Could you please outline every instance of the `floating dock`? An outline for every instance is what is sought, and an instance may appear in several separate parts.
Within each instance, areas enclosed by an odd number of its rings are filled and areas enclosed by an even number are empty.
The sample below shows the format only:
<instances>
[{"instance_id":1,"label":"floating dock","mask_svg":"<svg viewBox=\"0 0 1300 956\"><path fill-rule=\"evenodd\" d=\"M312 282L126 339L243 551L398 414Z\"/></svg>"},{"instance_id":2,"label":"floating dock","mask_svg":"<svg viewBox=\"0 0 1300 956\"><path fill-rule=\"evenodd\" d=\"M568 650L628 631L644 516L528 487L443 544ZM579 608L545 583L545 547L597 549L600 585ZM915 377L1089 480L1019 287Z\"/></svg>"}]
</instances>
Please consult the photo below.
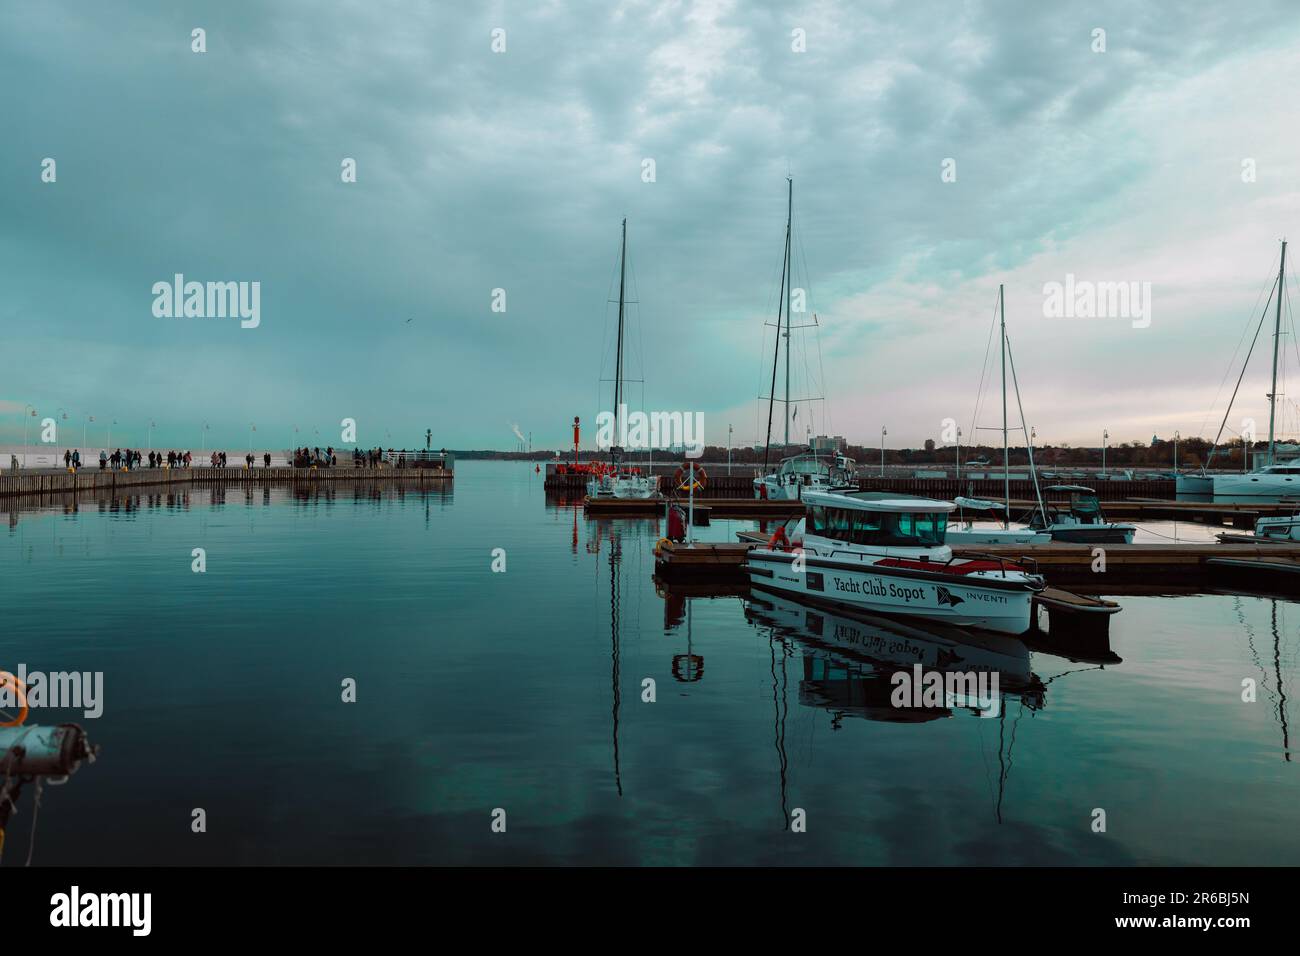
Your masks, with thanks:
<instances>
[{"instance_id":1,"label":"floating dock","mask_svg":"<svg viewBox=\"0 0 1300 956\"><path fill-rule=\"evenodd\" d=\"M698 513L703 512L711 517L762 518L780 519L802 515L805 509L801 502L750 498L696 498L694 509ZM584 511L589 515L605 517L660 515L664 513L667 502L662 496L654 499L599 499L583 498ZM685 510L689 510L689 502L678 498L677 503Z\"/></svg>"},{"instance_id":2,"label":"floating dock","mask_svg":"<svg viewBox=\"0 0 1300 956\"><path fill-rule=\"evenodd\" d=\"M954 557L988 556L1035 566L1050 586L1068 585L1099 593L1134 585L1157 589L1163 583L1184 591L1191 587L1229 587L1245 584L1251 589L1286 595L1300 594L1300 552L1292 545L1221 545L1216 543L1120 544L1101 546L1055 542L1042 545L991 545L953 549ZM660 544L656 549L656 573L666 580L743 578L746 552L767 540L755 532L742 532L740 542L697 542L691 545Z\"/></svg>"}]
</instances>

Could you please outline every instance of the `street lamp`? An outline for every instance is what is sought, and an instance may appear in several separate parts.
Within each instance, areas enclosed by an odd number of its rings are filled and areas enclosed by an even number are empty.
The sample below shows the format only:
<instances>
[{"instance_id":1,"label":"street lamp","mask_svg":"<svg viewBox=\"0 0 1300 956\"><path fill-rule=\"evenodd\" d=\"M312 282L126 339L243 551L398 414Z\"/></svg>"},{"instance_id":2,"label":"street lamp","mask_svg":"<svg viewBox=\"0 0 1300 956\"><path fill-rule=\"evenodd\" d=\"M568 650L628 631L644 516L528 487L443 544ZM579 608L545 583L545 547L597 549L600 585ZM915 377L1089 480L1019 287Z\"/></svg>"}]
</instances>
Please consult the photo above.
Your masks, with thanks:
<instances>
[{"instance_id":1,"label":"street lamp","mask_svg":"<svg viewBox=\"0 0 1300 956\"><path fill-rule=\"evenodd\" d=\"M956 440L956 477L958 482L960 482L960 439L962 436L962 431L959 425L956 431L957 442Z\"/></svg>"},{"instance_id":2,"label":"street lamp","mask_svg":"<svg viewBox=\"0 0 1300 956\"><path fill-rule=\"evenodd\" d=\"M1103 435L1102 458L1102 475L1106 476L1106 456L1107 444L1109 436L1108 431L1104 430Z\"/></svg>"},{"instance_id":3,"label":"street lamp","mask_svg":"<svg viewBox=\"0 0 1300 956\"><path fill-rule=\"evenodd\" d=\"M881 467L880 476L883 478L885 474L885 437L887 433L886 427L882 425L881 434Z\"/></svg>"},{"instance_id":4,"label":"street lamp","mask_svg":"<svg viewBox=\"0 0 1300 956\"><path fill-rule=\"evenodd\" d=\"M88 450L87 439L87 422L94 422L94 416L87 413L83 413L83 440L82 447Z\"/></svg>"},{"instance_id":5,"label":"street lamp","mask_svg":"<svg viewBox=\"0 0 1300 956\"><path fill-rule=\"evenodd\" d=\"M1176 430L1174 438L1174 469L1175 475L1177 475L1179 466L1178 451L1178 443L1180 436L1179 432Z\"/></svg>"},{"instance_id":6,"label":"street lamp","mask_svg":"<svg viewBox=\"0 0 1300 956\"><path fill-rule=\"evenodd\" d=\"M206 451L206 434L210 427L208 423L204 422L201 429L201 452Z\"/></svg>"},{"instance_id":7,"label":"street lamp","mask_svg":"<svg viewBox=\"0 0 1300 956\"><path fill-rule=\"evenodd\" d=\"M253 434L256 430L255 424L250 423L250 427L249 452L251 454L253 447Z\"/></svg>"},{"instance_id":8,"label":"street lamp","mask_svg":"<svg viewBox=\"0 0 1300 956\"><path fill-rule=\"evenodd\" d=\"M148 428L147 429L147 451L152 451L152 442L151 438L152 428L157 426L154 420L150 419Z\"/></svg>"},{"instance_id":9,"label":"street lamp","mask_svg":"<svg viewBox=\"0 0 1300 956\"><path fill-rule=\"evenodd\" d=\"M728 430L728 458L727 473L729 477L731 475L732 455L732 442L733 426L729 423Z\"/></svg>"},{"instance_id":10,"label":"street lamp","mask_svg":"<svg viewBox=\"0 0 1300 956\"><path fill-rule=\"evenodd\" d=\"M35 407L25 403L23 412L24 432L24 445L23 468L27 467L28 450L27 433L27 421L28 417L34 418L38 415Z\"/></svg>"},{"instance_id":11,"label":"street lamp","mask_svg":"<svg viewBox=\"0 0 1300 956\"><path fill-rule=\"evenodd\" d=\"M111 424L108 426L107 433L108 440L107 441L107 447L112 448L111 435L112 426L119 424L115 418L111 420Z\"/></svg>"}]
</instances>

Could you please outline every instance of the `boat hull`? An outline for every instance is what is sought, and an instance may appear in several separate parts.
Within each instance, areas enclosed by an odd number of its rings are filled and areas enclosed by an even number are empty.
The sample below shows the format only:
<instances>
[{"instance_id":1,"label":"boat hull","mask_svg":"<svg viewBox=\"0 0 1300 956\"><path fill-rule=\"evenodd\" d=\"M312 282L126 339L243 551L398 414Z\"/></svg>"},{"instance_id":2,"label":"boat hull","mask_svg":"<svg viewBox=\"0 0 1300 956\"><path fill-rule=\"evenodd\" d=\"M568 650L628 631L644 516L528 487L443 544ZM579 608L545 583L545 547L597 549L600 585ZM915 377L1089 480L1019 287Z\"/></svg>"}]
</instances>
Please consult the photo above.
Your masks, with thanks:
<instances>
[{"instance_id":1,"label":"boat hull","mask_svg":"<svg viewBox=\"0 0 1300 956\"><path fill-rule=\"evenodd\" d=\"M1030 628L1033 595L1040 589L1023 582L880 567L868 563L852 564L805 556L802 570L796 570L792 553L757 548L749 552L747 566L751 586L856 610L942 622L1008 634L1022 634Z\"/></svg>"},{"instance_id":2,"label":"boat hull","mask_svg":"<svg viewBox=\"0 0 1300 956\"><path fill-rule=\"evenodd\" d=\"M1100 544L1132 544L1134 529L1128 526L1110 525L1082 525L1048 530L1052 541L1075 543Z\"/></svg>"},{"instance_id":3,"label":"boat hull","mask_svg":"<svg viewBox=\"0 0 1300 956\"><path fill-rule=\"evenodd\" d=\"M975 545L1003 545L1007 544L1026 545L1045 544L1052 540L1050 535L1044 532L995 529L960 529L948 528L944 540L950 545L964 546Z\"/></svg>"},{"instance_id":4,"label":"boat hull","mask_svg":"<svg viewBox=\"0 0 1300 956\"><path fill-rule=\"evenodd\" d=\"M1300 497L1300 475L1287 475L1283 474L1261 475L1247 473L1234 475L1213 475L1213 494L1217 497L1265 497L1269 498Z\"/></svg>"}]
</instances>

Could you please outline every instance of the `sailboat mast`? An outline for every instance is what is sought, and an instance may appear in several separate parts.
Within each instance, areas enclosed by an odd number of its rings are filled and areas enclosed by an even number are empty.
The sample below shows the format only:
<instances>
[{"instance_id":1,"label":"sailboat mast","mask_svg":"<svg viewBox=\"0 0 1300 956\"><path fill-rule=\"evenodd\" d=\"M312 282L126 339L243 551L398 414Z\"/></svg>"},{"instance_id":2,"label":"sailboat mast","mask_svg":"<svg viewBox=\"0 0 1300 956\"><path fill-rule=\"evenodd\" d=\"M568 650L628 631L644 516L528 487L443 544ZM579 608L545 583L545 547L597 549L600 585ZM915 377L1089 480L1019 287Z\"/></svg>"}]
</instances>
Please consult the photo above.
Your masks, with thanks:
<instances>
[{"instance_id":1,"label":"sailboat mast","mask_svg":"<svg viewBox=\"0 0 1300 956\"><path fill-rule=\"evenodd\" d=\"M1272 383L1270 394L1269 444L1268 461L1270 465L1274 463L1276 393L1277 389L1277 374L1279 350L1281 314L1284 286L1286 247L1287 243L1283 239L1281 250L1281 260L1279 272L1273 350Z\"/></svg>"},{"instance_id":2,"label":"sailboat mast","mask_svg":"<svg viewBox=\"0 0 1300 956\"><path fill-rule=\"evenodd\" d=\"M622 223L617 338L614 401L614 435L613 448L619 447L619 424L620 404L622 400L625 286L626 234L626 217ZM611 461L617 461L617 454L611 450Z\"/></svg>"},{"instance_id":3,"label":"sailboat mast","mask_svg":"<svg viewBox=\"0 0 1300 956\"><path fill-rule=\"evenodd\" d=\"M790 371L791 353L790 344L791 324L790 303L792 292L791 251L792 203L792 178L788 178L788 209L785 251L785 272L789 279L786 284L785 293L786 349L785 388L785 416L784 445L788 454L790 440L789 430L791 413L790 404Z\"/></svg>"},{"instance_id":4,"label":"sailboat mast","mask_svg":"<svg viewBox=\"0 0 1300 956\"><path fill-rule=\"evenodd\" d=\"M1006 346L1004 286L1000 284L999 289L1001 364L1002 394L1002 427L1004 443L1004 484L1007 520L1009 521L1010 511L1009 476L1009 455L1006 380Z\"/></svg>"}]
</instances>

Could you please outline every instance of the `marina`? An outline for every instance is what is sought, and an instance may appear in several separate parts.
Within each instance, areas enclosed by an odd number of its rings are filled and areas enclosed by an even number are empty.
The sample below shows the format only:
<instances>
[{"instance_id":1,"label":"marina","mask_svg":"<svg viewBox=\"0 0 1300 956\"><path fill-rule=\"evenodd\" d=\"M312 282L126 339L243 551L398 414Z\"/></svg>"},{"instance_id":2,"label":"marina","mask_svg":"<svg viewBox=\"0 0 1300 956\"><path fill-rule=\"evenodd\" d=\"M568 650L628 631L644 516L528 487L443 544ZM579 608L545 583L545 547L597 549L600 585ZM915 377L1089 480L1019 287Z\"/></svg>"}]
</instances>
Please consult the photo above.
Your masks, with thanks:
<instances>
[{"instance_id":1,"label":"marina","mask_svg":"<svg viewBox=\"0 0 1300 956\"><path fill-rule=\"evenodd\" d=\"M556 502L527 463L460 461L456 483L189 484L172 489L101 488L70 510L57 499L15 498L0 574L27 567L29 585L10 600L12 618L43 632L42 667L103 672L105 714L85 728L96 758L42 798L35 863L323 863L341 839L373 861L395 864L497 862L797 862L884 863L894 851L885 832L851 826L852 840L822 828L803 844L762 840L795 805L829 820L854 820L864 793L881 814L909 813L911 790L930 776L918 752L950 768L944 802L965 809L946 824L958 837L909 852L919 862L1178 862L1284 861L1292 853L1294 805L1281 785L1288 748L1275 706L1241 710L1210 694L1221 660L1286 694L1294 684L1294 602L1274 595L1198 593L1170 585L1163 596L1121 585L1133 546L1108 548L1108 571L1095 588L1056 583L1052 552L1073 563L1088 546L1055 544L1034 558L1049 584L1035 597L1034 629L1019 637L819 606L751 587L737 571L744 549L771 536L750 520L715 517L694 547L658 544L678 569L687 559L729 566L726 575L663 575L653 553L663 525L655 516L609 518ZM1231 796L1200 791L1177 805L1180 818L1251 816L1268 824L1226 842L1169 820L1170 802L1152 803L1142 775L1104 772L1089 755L1103 752L1154 768L1179 791L1208 775L1237 774ZM918 662L941 673L997 672L999 692L896 707L891 676ZM162 802L181 800L202 780L208 809L239 835L231 840L188 842L137 800L143 773ZM231 692L202 678L218 656L240 660L243 691L312 717L249 734L251 715L230 720ZM1135 818L1115 842L1071 841L1077 805L1068 795L1087 782ZM86 644L82 625L45 613L70 592L103 609L95 626L130 639ZM525 807L509 847L475 823L482 806ZM21 863L27 853L31 792L20 794L2 864ZM1017 725L1016 769L989 789L980 768ZM343 674L358 680L358 704L319 708ZM422 553L426 559L379 576L372 569L385 555ZM376 795L367 802L326 784L341 771ZM437 632L412 631L409 616L433 605L441 610ZM1026 848L998 839L1010 823L1044 835ZM556 777L557 765L582 782L585 799L575 806ZM53 727L75 714L34 708L28 722ZM556 828L576 825L598 843L555 841ZM190 549L199 543L208 550L207 574L190 573ZM182 629L138 628L140 607ZM1206 543L1201 551L1275 558L1276 554ZM672 786L663 781L664 752L680 753ZM364 628L368 654L357 657L350 621ZM174 562L185 572L166 589L153 586ZM639 700L645 677L657 681L659 704ZM158 747L172 754L165 776L152 771ZM493 547L508 554L508 570L492 574ZM311 613L279 599L293 588ZM297 748L291 775L281 765L287 747ZM308 803L310 816L284 811Z\"/></svg>"}]
</instances>

